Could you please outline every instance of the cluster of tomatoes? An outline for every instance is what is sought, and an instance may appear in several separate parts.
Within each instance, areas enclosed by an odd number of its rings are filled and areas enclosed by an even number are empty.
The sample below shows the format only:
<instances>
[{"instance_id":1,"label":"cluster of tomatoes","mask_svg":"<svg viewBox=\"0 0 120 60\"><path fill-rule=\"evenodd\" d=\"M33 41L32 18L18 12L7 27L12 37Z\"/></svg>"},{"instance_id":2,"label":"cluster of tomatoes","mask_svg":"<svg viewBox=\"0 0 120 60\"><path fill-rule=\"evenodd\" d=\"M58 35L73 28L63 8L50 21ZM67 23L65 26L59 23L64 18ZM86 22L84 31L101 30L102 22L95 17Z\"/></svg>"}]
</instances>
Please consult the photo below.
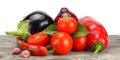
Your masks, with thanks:
<instances>
[{"instance_id":1,"label":"cluster of tomatoes","mask_svg":"<svg viewBox=\"0 0 120 60\"><path fill-rule=\"evenodd\" d=\"M55 53L58 54L65 54L71 51L72 50L77 51L81 51L85 49L87 45L87 37L86 36L78 37L72 37L71 34L72 34L76 31L78 27L78 23L74 18L70 17L64 17L62 18L57 22L57 26L58 32L52 36L51 40L50 44L51 42L51 47L54 48L54 43L56 45L55 48L56 46Z\"/></svg>"},{"instance_id":2,"label":"cluster of tomatoes","mask_svg":"<svg viewBox=\"0 0 120 60\"><path fill-rule=\"evenodd\" d=\"M17 37L18 42L21 48L25 50L26 49L30 51L31 55L36 55L45 56L45 55L54 53L60 55L66 54L70 52L71 50L76 51L81 51L85 49L87 45L87 37L85 36L76 37L72 37L71 34L72 34L77 30L78 24L78 23L74 18L70 17L65 17L61 18L57 23L56 26L58 31L54 34L51 35L47 34L43 33L45 32L39 32L32 35L28 37L28 38L27 42L22 41L20 38L21 37ZM50 45L50 49L49 51L47 45Z\"/></svg>"}]
</instances>

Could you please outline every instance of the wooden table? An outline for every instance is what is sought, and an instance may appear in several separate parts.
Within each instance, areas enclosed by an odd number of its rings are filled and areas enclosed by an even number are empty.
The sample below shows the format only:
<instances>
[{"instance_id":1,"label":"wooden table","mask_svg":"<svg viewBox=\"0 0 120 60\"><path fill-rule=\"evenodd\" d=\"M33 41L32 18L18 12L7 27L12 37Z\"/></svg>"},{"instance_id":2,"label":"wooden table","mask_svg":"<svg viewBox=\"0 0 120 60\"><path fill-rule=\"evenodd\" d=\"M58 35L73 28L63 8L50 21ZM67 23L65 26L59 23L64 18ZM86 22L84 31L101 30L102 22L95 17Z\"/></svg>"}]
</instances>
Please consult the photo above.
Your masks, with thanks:
<instances>
[{"instance_id":1,"label":"wooden table","mask_svg":"<svg viewBox=\"0 0 120 60\"><path fill-rule=\"evenodd\" d=\"M23 58L18 55L12 55L11 53L11 49L15 47L17 47L17 42L15 37L13 36L6 36L0 35L0 60L120 60L120 36L116 35L110 35L109 38L109 47L98 54L97 55L93 55L91 51L74 52L70 52L69 54L63 55L54 55L40 56L32 56L29 58Z\"/></svg>"}]
</instances>

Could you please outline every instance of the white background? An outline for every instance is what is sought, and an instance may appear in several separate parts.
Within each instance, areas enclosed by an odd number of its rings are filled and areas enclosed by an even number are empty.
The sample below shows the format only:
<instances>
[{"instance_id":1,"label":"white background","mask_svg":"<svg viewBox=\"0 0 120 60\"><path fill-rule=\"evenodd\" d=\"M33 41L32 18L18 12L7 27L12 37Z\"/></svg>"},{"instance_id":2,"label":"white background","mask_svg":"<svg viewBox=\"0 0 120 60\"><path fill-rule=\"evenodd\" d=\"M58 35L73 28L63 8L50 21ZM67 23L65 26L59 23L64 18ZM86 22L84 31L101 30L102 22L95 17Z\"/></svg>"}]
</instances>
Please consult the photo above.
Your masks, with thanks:
<instances>
[{"instance_id":1,"label":"white background","mask_svg":"<svg viewBox=\"0 0 120 60\"><path fill-rule=\"evenodd\" d=\"M119 23L120 17L120 4L119 0L0 0L0 35L5 35L5 31L7 31L16 30L17 26L17 23L21 20L28 14L34 11L39 10L43 11L47 13L54 19L59 12L61 8L62 7L66 7L71 11L76 14L78 18L80 18L86 16L90 16L92 17L101 23L106 29L109 35L114 35L112 34L120 35L120 21Z\"/></svg>"}]
</instances>

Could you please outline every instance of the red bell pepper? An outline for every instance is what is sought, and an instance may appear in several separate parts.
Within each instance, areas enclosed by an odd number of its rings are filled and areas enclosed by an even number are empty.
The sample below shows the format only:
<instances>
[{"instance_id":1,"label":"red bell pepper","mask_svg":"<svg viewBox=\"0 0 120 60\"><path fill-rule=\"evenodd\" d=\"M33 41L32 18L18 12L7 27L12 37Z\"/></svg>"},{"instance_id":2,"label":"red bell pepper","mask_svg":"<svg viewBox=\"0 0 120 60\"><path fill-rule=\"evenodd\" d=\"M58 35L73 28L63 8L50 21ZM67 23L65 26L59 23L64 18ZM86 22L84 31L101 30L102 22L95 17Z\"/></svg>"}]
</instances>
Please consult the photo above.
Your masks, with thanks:
<instances>
[{"instance_id":1,"label":"red bell pepper","mask_svg":"<svg viewBox=\"0 0 120 60\"><path fill-rule=\"evenodd\" d=\"M86 16L84 17L80 19L79 18L79 22L85 26L90 32L88 35L88 38L90 47L94 52L92 53L96 54L106 48L107 48L108 44L108 34L104 27L103 28L102 24L99 23L99 22L88 16Z\"/></svg>"}]
</instances>

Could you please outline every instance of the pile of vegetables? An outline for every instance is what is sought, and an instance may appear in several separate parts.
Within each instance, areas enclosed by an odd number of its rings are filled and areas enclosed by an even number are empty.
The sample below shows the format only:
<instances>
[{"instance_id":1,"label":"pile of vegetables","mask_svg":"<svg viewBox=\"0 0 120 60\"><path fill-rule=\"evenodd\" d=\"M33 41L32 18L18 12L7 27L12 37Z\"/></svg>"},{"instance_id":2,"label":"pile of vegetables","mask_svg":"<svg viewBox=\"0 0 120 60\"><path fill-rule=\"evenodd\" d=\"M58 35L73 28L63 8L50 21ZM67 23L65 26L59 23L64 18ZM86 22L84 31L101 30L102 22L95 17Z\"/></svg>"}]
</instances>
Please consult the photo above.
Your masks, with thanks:
<instances>
[{"instance_id":1,"label":"pile of vegetables","mask_svg":"<svg viewBox=\"0 0 120 60\"><path fill-rule=\"evenodd\" d=\"M19 47L13 48L12 53L15 54L19 54L20 52L20 56L24 57L28 57L32 55L39 56L44 56L48 54L53 54L62 55L67 54L72 51L79 52L79 51L83 51L87 48L89 50L93 51L93 54L96 54L101 51L108 47L108 36L107 32L103 26L98 22L89 16L86 16L82 18L78 19L75 14L68 10L67 8L63 7L58 14L54 20L46 13L42 11L35 11L26 16L25 18L18 23L17 30L15 31L7 31L6 34L9 35L13 35L17 37L17 42L18 40Z\"/></svg>"}]
</instances>

